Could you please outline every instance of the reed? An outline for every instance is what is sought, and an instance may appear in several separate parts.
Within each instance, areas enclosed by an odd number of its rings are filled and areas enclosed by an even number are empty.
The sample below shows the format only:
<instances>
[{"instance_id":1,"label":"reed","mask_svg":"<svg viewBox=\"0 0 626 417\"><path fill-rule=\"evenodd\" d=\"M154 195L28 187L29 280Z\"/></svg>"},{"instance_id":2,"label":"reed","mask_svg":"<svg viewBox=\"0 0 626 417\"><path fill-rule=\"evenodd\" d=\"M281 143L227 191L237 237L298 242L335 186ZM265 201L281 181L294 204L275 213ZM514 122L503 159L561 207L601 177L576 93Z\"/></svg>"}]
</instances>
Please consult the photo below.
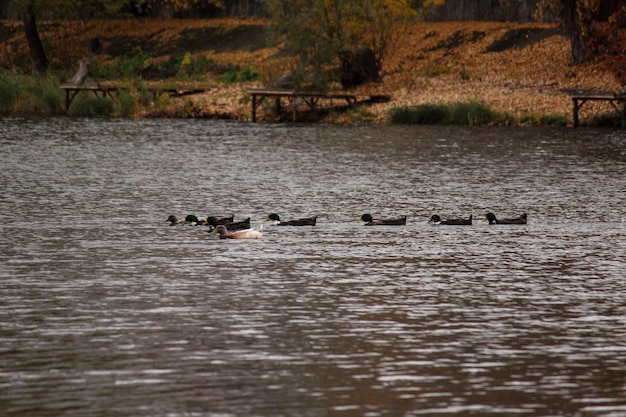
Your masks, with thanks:
<instances>
[{"instance_id":1,"label":"reed","mask_svg":"<svg viewBox=\"0 0 626 417\"><path fill-rule=\"evenodd\" d=\"M29 76L21 75L6 71L0 72L0 111L7 113L59 113L62 109L63 98L61 90L58 87L58 81L55 77L49 76Z\"/></svg>"},{"instance_id":2,"label":"reed","mask_svg":"<svg viewBox=\"0 0 626 417\"><path fill-rule=\"evenodd\" d=\"M390 118L392 123L416 124L443 124L466 125L484 125L500 123L510 123L512 118L508 114L495 111L485 103L478 101L447 104L428 104L413 106L405 106L392 109L390 113Z\"/></svg>"}]
</instances>

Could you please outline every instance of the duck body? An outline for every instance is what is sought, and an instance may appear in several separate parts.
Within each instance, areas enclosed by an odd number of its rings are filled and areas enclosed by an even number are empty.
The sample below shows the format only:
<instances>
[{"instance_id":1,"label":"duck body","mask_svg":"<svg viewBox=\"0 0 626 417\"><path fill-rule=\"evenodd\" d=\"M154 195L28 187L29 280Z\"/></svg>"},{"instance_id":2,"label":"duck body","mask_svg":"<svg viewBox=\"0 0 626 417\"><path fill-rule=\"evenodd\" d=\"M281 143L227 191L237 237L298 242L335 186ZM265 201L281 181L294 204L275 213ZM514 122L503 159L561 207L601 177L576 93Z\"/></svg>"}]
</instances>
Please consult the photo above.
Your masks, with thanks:
<instances>
[{"instance_id":1,"label":"duck body","mask_svg":"<svg viewBox=\"0 0 626 417\"><path fill-rule=\"evenodd\" d=\"M250 229L250 218L241 221L233 222L234 216L218 219L215 217L211 216L202 224L211 226L211 230L215 229L219 225L226 226L227 230L231 231L236 230Z\"/></svg>"},{"instance_id":2,"label":"duck body","mask_svg":"<svg viewBox=\"0 0 626 417\"><path fill-rule=\"evenodd\" d=\"M274 224L280 226L315 226L316 222L317 216L313 216L308 218L304 218L286 221L281 221L279 216L274 212L267 217L266 221L270 221Z\"/></svg>"},{"instance_id":3,"label":"duck body","mask_svg":"<svg viewBox=\"0 0 626 417\"><path fill-rule=\"evenodd\" d=\"M406 225L406 216L404 216L397 218L382 219L378 220L379 219L374 219L371 215L366 213L361 216L358 220L365 222L365 226L395 226Z\"/></svg>"},{"instance_id":4,"label":"duck body","mask_svg":"<svg viewBox=\"0 0 626 417\"><path fill-rule=\"evenodd\" d=\"M204 223L198 219L197 216L193 215L187 215L183 221L182 220L181 224L186 224L194 226L201 225Z\"/></svg>"},{"instance_id":5,"label":"duck body","mask_svg":"<svg viewBox=\"0 0 626 417\"><path fill-rule=\"evenodd\" d=\"M499 219L492 213L490 212L486 214L485 219L489 224L517 225L523 225L527 224L527 214L525 213L516 218L511 218Z\"/></svg>"},{"instance_id":6,"label":"duck body","mask_svg":"<svg viewBox=\"0 0 626 417\"><path fill-rule=\"evenodd\" d=\"M439 215L435 214L436 215L432 215L428 223L432 223L438 225L472 225L472 221L473 215L471 215L466 219L460 218L443 220Z\"/></svg>"},{"instance_id":7,"label":"duck body","mask_svg":"<svg viewBox=\"0 0 626 417\"><path fill-rule=\"evenodd\" d=\"M203 223L203 225L208 225L212 226L223 225L234 222L234 215L233 215L226 217L218 218L214 216L208 216L206 220Z\"/></svg>"},{"instance_id":8,"label":"duck body","mask_svg":"<svg viewBox=\"0 0 626 417\"><path fill-rule=\"evenodd\" d=\"M179 224L179 222L176 216L172 215L170 215L165 221L165 222L169 222L171 224L168 226L174 226L178 224Z\"/></svg>"},{"instance_id":9,"label":"duck body","mask_svg":"<svg viewBox=\"0 0 626 417\"><path fill-rule=\"evenodd\" d=\"M214 234L218 234L220 239L261 239L263 235L263 226L262 224L257 228L251 228L242 230L230 231L227 229L225 225L219 225L210 233Z\"/></svg>"}]
</instances>

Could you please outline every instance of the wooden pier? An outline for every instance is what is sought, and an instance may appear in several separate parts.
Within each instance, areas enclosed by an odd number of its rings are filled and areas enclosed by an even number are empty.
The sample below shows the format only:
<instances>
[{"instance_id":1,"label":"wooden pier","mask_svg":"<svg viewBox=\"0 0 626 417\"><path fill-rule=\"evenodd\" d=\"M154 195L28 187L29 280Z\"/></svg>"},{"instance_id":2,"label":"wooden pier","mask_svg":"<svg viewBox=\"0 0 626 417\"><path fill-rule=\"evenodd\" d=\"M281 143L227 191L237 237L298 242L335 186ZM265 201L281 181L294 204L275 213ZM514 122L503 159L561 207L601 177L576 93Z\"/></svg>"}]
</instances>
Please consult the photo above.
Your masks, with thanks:
<instances>
[{"instance_id":1,"label":"wooden pier","mask_svg":"<svg viewBox=\"0 0 626 417\"><path fill-rule=\"evenodd\" d=\"M593 95L578 95L572 97L573 105L573 127L579 127L579 112L584 104L589 101L601 101L608 102L615 109L621 120L621 127L626 129L626 94L597 94Z\"/></svg>"},{"instance_id":2,"label":"wooden pier","mask_svg":"<svg viewBox=\"0 0 626 417\"><path fill-rule=\"evenodd\" d=\"M320 100L345 100L350 108L358 104L358 99L356 95L333 92L328 93L318 92L307 92L284 89L267 89L260 88L256 89L247 89L252 98L252 121L257 122L257 107L267 98L271 98L275 99L277 107L281 108L280 101L283 98L287 99L292 111L294 123L297 117L297 106L299 100L304 103L311 109L315 110ZM389 101L390 97L386 95L371 95L364 101L369 102L380 102Z\"/></svg>"},{"instance_id":3,"label":"wooden pier","mask_svg":"<svg viewBox=\"0 0 626 417\"><path fill-rule=\"evenodd\" d=\"M97 96L108 97L114 100L121 90L128 89L128 87L121 87L106 85L95 84L83 84L79 85L69 84L63 84L58 87L65 91L65 105L66 111L69 111L71 103L78 93L86 91L87 92L92 92ZM168 94L172 97L177 97L194 94L202 93L208 90L201 88L194 89L174 88L165 88L152 87L145 89L156 99L157 95L165 93Z\"/></svg>"}]
</instances>

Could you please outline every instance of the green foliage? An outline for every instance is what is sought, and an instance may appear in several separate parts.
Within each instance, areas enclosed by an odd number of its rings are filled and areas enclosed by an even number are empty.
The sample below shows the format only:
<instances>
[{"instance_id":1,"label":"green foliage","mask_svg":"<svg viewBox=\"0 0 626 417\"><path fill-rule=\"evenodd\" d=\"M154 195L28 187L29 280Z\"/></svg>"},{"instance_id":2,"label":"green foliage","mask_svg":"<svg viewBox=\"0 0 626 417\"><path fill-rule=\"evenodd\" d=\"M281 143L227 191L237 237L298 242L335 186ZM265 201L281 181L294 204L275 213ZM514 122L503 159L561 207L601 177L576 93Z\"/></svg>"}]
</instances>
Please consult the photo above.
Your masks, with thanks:
<instances>
[{"instance_id":1,"label":"green foliage","mask_svg":"<svg viewBox=\"0 0 626 417\"><path fill-rule=\"evenodd\" d=\"M267 0L266 4L271 16L272 26L276 35L286 48L287 52L298 58L293 71L300 74L311 71L321 74L330 68L339 66L338 57L350 57L355 52L368 49L372 51L379 70L380 70L387 51L395 45L397 32L394 32L395 25L410 18L415 14L407 0Z\"/></svg>"},{"instance_id":2,"label":"green foliage","mask_svg":"<svg viewBox=\"0 0 626 417\"><path fill-rule=\"evenodd\" d=\"M28 112L33 113L57 113L61 111L63 99L61 90L58 87L58 80L52 77L34 77L18 75L13 73L5 72L0 72L0 111L22 113Z\"/></svg>"},{"instance_id":3,"label":"green foliage","mask_svg":"<svg viewBox=\"0 0 626 417\"><path fill-rule=\"evenodd\" d=\"M424 104L426 105L412 106L405 106L392 109L390 114L392 123L403 124L443 124L447 123L450 117L450 112L448 106L432 104Z\"/></svg>"},{"instance_id":4,"label":"green foliage","mask_svg":"<svg viewBox=\"0 0 626 417\"><path fill-rule=\"evenodd\" d=\"M449 123L459 125L474 125L489 124L498 118L498 114L487 105L481 102L473 101L472 102L462 103L457 103L452 106Z\"/></svg>"},{"instance_id":5,"label":"green foliage","mask_svg":"<svg viewBox=\"0 0 626 417\"><path fill-rule=\"evenodd\" d=\"M149 54L140 50L136 55L121 57L118 61L108 65L100 67L99 65L92 65L92 73L96 79L130 79L138 76L145 70L153 64L153 57Z\"/></svg>"},{"instance_id":6,"label":"green foliage","mask_svg":"<svg viewBox=\"0 0 626 417\"><path fill-rule=\"evenodd\" d=\"M511 117L506 114L501 114L495 111L485 104L477 101L456 103L447 105L441 104L429 104L414 106L407 106L391 109L390 116L392 123L407 124L443 124L466 125L484 125L497 123L510 122Z\"/></svg>"},{"instance_id":7,"label":"green foliage","mask_svg":"<svg viewBox=\"0 0 626 417\"><path fill-rule=\"evenodd\" d=\"M241 68L234 66L227 67L222 76L223 81L228 83L243 82L253 81L259 79L259 73L257 69L250 66L245 66Z\"/></svg>"},{"instance_id":8,"label":"green foliage","mask_svg":"<svg viewBox=\"0 0 626 417\"><path fill-rule=\"evenodd\" d=\"M0 72L0 111L6 112L13 111L15 104L22 93L23 87L22 83L19 82L18 77L7 72Z\"/></svg>"},{"instance_id":9,"label":"green foliage","mask_svg":"<svg viewBox=\"0 0 626 417\"><path fill-rule=\"evenodd\" d=\"M216 65L214 61L203 55L194 56L188 52L184 54L180 62L177 72L187 77L202 77L208 72L215 69Z\"/></svg>"},{"instance_id":10,"label":"green foliage","mask_svg":"<svg viewBox=\"0 0 626 417\"><path fill-rule=\"evenodd\" d=\"M566 126L568 123L568 119L566 116L559 114L548 114L544 115L536 111L534 111L528 114L527 114L520 118L520 122L524 124L549 126Z\"/></svg>"},{"instance_id":11,"label":"green foliage","mask_svg":"<svg viewBox=\"0 0 626 417\"><path fill-rule=\"evenodd\" d=\"M79 94L75 99L70 109L70 114L74 116L81 117L107 116L113 113L113 103L109 98L88 94Z\"/></svg>"},{"instance_id":12,"label":"green foliage","mask_svg":"<svg viewBox=\"0 0 626 417\"><path fill-rule=\"evenodd\" d=\"M121 116L126 117L131 116L137 107L137 104L132 94L129 90L121 90L118 95L117 100L114 107L117 113Z\"/></svg>"}]
</instances>

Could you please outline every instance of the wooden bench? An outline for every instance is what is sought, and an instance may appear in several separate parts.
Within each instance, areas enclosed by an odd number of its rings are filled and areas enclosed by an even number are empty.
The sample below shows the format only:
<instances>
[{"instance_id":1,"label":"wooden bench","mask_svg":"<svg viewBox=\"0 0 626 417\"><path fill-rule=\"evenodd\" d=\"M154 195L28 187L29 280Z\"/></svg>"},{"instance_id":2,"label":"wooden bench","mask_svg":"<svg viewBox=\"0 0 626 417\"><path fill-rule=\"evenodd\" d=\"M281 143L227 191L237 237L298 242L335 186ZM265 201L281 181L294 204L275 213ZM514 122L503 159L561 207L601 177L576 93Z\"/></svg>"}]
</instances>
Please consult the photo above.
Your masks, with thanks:
<instances>
[{"instance_id":1,"label":"wooden bench","mask_svg":"<svg viewBox=\"0 0 626 417\"><path fill-rule=\"evenodd\" d=\"M597 94L593 95L578 95L572 97L573 105L573 127L579 127L579 112L584 104L589 101L602 101L610 103L620 117L621 121L621 127L626 129L626 94Z\"/></svg>"},{"instance_id":2,"label":"wooden bench","mask_svg":"<svg viewBox=\"0 0 626 417\"><path fill-rule=\"evenodd\" d=\"M69 110L71 103L78 93L82 91L89 91L93 92L97 97L100 92L103 98L108 95L112 100L114 98L112 94L118 91L118 87L101 86L97 84L78 85L68 84L63 84L59 87L65 91L65 105L66 111L70 111Z\"/></svg>"},{"instance_id":3,"label":"wooden bench","mask_svg":"<svg viewBox=\"0 0 626 417\"><path fill-rule=\"evenodd\" d=\"M267 98L275 98L278 109L280 106L280 98L286 98L292 109L294 122L296 121L297 111L297 100L301 100L310 108L315 110L320 100L325 99L332 100L334 99L345 100L350 107L355 106L358 101L356 95L343 93L331 92L327 93L321 92L309 92L286 89L276 89L252 88L247 90L252 98L252 121L256 122L257 119L256 114L258 106ZM388 101L391 97L382 95L371 96L365 101L374 102Z\"/></svg>"}]
</instances>

